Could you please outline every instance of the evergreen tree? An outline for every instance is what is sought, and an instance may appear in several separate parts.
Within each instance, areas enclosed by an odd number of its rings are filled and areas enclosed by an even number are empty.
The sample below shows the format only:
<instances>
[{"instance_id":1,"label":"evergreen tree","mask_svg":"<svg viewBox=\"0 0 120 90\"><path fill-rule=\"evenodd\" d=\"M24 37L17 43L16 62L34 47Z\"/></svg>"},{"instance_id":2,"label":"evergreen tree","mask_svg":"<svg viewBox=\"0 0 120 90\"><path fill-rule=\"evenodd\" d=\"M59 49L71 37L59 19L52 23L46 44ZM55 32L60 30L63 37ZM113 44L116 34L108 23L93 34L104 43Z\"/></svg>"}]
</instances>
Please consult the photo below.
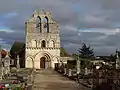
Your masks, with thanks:
<instances>
[{"instance_id":1,"label":"evergreen tree","mask_svg":"<svg viewBox=\"0 0 120 90\"><path fill-rule=\"evenodd\" d=\"M82 47L78 49L78 54L80 58L83 58L79 60L81 60L81 68L87 68L85 67L90 68L91 66L90 58L91 60L94 56L94 52L92 48L91 50L91 47L86 45L87 44L83 43Z\"/></svg>"},{"instance_id":2,"label":"evergreen tree","mask_svg":"<svg viewBox=\"0 0 120 90\"><path fill-rule=\"evenodd\" d=\"M90 58L94 57L94 52L92 48L91 50L91 47L86 45L84 42L81 48L79 48L78 53L79 51L79 56L82 58Z\"/></svg>"}]
</instances>

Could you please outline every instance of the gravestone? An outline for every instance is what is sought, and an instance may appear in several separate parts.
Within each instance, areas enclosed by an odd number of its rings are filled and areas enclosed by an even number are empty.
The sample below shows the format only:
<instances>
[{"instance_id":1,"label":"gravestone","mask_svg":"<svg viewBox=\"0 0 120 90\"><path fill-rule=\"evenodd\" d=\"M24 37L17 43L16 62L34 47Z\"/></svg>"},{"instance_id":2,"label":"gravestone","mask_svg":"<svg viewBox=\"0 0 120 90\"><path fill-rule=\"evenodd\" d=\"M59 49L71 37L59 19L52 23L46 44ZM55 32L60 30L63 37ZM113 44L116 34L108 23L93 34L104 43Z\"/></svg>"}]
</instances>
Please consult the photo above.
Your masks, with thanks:
<instances>
[{"instance_id":1,"label":"gravestone","mask_svg":"<svg viewBox=\"0 0 120 90\"><path fill-rule=\"evenodd\" d=\"M80 72L80 60L78 58L77 63L77 74L81 73Z\"/></svg>"},{"instance_id":2,"label":"gravestone","mask_svg":"<svg viewBox=\"0 0 120 90\"><path fill-rule=\"evenodd\" d=\"M68 76L71 77L72 75L72 71L73 70L69 69Z\"/></svg>"}]
</instances>

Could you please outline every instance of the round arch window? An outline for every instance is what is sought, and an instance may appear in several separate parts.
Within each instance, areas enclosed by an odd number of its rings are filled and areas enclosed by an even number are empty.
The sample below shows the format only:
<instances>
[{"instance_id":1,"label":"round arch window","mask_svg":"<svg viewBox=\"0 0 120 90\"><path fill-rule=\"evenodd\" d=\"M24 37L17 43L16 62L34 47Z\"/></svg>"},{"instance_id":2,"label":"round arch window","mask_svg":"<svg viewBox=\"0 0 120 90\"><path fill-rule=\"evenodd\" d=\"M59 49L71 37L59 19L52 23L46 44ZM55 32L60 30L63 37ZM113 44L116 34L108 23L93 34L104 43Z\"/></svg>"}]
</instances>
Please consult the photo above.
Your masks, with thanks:
<instances>
[{"instance_id":1,"label":"round arch window","mask_svg":"<svg viewBox=\"0 0 120 90\"><path fill-rule=\"evenodd\" d=\"M41 44L41 47L46 47L46 43L44 39Z\"/></svg>"}]
</instances>

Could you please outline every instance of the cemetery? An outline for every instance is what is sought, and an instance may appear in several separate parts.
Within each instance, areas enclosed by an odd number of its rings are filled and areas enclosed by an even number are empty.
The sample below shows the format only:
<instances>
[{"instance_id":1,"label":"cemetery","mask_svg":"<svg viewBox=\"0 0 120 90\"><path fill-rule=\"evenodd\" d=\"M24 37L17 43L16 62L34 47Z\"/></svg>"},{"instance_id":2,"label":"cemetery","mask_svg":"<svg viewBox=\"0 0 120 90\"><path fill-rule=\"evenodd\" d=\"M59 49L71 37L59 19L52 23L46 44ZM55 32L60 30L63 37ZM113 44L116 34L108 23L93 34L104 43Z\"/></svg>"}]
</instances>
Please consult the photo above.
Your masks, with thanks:
<instances>
[{"instance_id":1,"label":"cemetery","mask_svg":"<svg viewBox=\"0 0 120 90\"><path fill-rule=\"evenodd\" d=\"M11 51L3 50L0 46L0 79L1 81L0 88L4 89L8 88L13 90L20 89L26 90L24 89L32 90L30 89L35 90L32 88L36 87L41 88L43 83L45 84L47 89L52 86L56 86L51 84L53 78L56 82L57 82L59 86L64 83L65 83L65 79L61 79L60 75L67 78L66 80L69 79L68 82L73 81L75 81L70 83L72 83L82 85L93 90L120 90L120 52L116 50L116 54L115 55L107 56L95 56L95 53L93 49L88 45L84 43L82 43L82 47L78 48L77 53L68 54L62 46L61 48L61 43L59 34L59 26L53 18L51 12L46 12L42 9L39 13L36 9L33 14L25 23L25 37L26 41L24 43L15 41L12 46L10 50ZM69 87L69 83L66 83L66 86ZM30 86L30 88L27 87Z\"/></svg>"},{"instance_id":2,"label":"cemetery","mask_svg":"<svg viewBox=\"0 0 120 90\"><path fill-rule=\"evenodd\" d=\"M68 79L74 80L79 83L85 86L94 90L98 90L98 88L105 88L108 90L108 89L111 85L112 89L109 89L109 90L119 90L120 88L120 69L110 68L106 65L103 63L99 64L101 63L97 63L95 66L92 60L92 63L90 67L86 69L86 68L79 68L78 70L78 66L81 67L79 66L81 65L77 65L77 60L71 60L73 61L68 60L66 64L60 64L56 63L56 67L55 70L64 76L70 78ZM102 86L104 82L105 85L106 83L106 86ZM82 60L84 59L79 58ZM76 72L80 71L79 72L79 73ZM117 88L119 89L114 89Z\"/></svg>"}]
</instances>

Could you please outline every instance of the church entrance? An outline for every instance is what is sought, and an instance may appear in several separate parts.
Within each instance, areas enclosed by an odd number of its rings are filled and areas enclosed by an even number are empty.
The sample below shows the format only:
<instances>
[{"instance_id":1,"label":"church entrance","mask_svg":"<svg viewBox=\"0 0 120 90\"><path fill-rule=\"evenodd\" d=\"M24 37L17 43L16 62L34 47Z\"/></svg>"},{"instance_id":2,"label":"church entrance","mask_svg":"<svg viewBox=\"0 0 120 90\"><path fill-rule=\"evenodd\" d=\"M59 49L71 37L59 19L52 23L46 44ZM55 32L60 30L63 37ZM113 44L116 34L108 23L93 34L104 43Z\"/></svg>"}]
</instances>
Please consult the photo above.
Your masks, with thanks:
<instances>
[{"instance_id":1,"label":"church entrance","mask_svg":"<svg viewBox=\"0 0 120 90\"><path fill-rule=\"evenodd\" d=\"M40 68L45 68L45 57L42 57L40 60Z\"/></svg>"},{"instance_id":2,"label":"church entrance","mask_svg":"<svg viewBox=\"0 0 120 90\"><path fill-rule=\"evenodd\" d=\"M40 58L40 69L46 69L51 68L51 61L49 55L46 55Z\"/></svg>"}]
</instances>

